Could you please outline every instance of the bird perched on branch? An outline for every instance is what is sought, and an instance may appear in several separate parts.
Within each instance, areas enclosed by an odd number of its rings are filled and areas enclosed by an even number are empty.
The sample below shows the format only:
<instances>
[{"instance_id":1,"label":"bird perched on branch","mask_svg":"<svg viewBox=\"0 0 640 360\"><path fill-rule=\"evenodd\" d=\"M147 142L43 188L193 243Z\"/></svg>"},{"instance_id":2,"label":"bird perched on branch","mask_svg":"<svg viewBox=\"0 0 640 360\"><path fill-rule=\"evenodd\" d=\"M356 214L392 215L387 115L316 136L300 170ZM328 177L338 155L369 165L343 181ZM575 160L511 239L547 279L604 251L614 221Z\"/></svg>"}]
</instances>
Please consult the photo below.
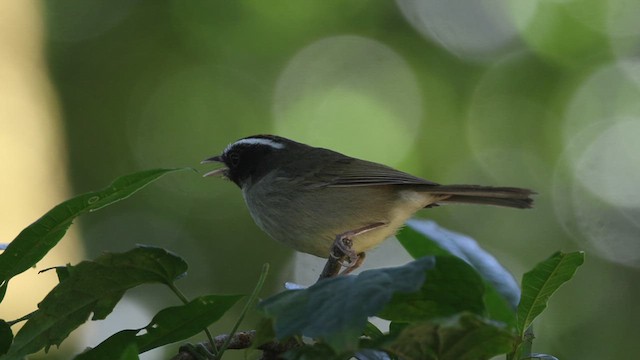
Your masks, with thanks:
<instances>
[{"instance_id":1,"label":"bird perched on branch","mask_svg":"<svg viewBox=\"0 0 640 360\"><path fill-rule=\"evenodd\" d=\"M250 213L257 225L271 237L299 251L326 258L335 253L332 249L339 249L348 260L346 273L361 265L365 252L396 233L413 214L421 209L446 204L462 203L499 206L523 209L532 207L531 190L513 187L497 187L474 185L443 185L411 175L384 165L347 156L331 150L309 146L286 138L272 135L255 135L238 140L228 145L221 154L207 159L201 163L222 163L224 167L208 172L204 176L222 176L230 180L240 187Z\"/></svg>"}]
</instances>

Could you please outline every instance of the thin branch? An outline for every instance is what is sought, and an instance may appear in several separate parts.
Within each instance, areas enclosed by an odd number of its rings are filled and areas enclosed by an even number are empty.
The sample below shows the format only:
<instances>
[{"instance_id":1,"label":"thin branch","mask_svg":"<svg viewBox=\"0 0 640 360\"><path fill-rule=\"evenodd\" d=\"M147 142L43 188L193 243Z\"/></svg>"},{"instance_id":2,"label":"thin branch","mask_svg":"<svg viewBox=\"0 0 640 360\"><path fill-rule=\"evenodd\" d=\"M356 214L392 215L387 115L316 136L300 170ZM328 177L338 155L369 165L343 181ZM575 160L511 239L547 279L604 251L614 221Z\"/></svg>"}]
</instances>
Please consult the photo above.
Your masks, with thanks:
<instances>
[{"instance_id":1,"label":"thin branch","mask_svg":"<svg viewBox=\"0 0 640 360\"><path fill-rule=\"evenodd\" d=\"M228 343L227 349L246 349L251 348L256 334L256 330L248 330L250 331L237 332L231 337L227 334L220 335L216 336L213 340L214 345L218 348L222 347L223 344ZM266 360L271 359L276 359L277 356L300 345L294 340L288 340L290 341L278 342L269 342L257 347L257 349L263 351L263 355L262 359ZM181 347L178 354L174 356L171 360L195 360L197 359L187 347ZM196 345L204 348L211 352L212 348L209 342L203 342Z\"/></svg>"}]
</instances>

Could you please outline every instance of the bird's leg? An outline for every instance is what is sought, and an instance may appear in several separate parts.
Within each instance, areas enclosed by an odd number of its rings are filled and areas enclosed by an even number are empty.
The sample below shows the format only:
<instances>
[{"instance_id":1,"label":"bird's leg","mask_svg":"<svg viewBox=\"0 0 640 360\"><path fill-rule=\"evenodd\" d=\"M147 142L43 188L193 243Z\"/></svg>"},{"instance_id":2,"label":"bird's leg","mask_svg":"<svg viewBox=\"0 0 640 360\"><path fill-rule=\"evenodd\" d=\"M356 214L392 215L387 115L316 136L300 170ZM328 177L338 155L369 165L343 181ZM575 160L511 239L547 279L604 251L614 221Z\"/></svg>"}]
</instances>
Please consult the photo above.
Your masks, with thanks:
<instances>
[{"instance_id":1,"label":"bird's leg","mask_svg":"<svg viewBox=\"0 0 640 360\"><path fill-rule=\"evenodd\" d=\"M352 248L353 242L353 238L375 229L387 225L383 222L377 222L358 229L348 231L337 235L330 251L330 257L321 274L320 279L332 277L337 275L341 266L347 268L340 274L348 274L361 266L364 261L365 255L364 253L357 254Z\"/></svg>"},{"instance_id":2,"label":"bird's leg","mask_svg":"<svg viewBox=\"0 0 640 360\"><path fill-rule=\"evenodd\" d=\"M339 274L341 275L346 275L350 273L360 267L364 262L366 255L366 253L362 252L357 254L357 258L355 262L347 264L346 268ZM344 263L343 266L345 266Z\"/></svg>"},{"instance_id":3,"label":"bird's leg","mask_svg":"<svg viewBox=\"0 0 640 360\"><path fill-rule=\"evenodd\" d=\"M349 262L342 265L347 268L353 268L351 271L360 266L364 262L359 260L360 254L357 254L352 248L353 242L353 238L360 235L386 225L384 222L377 222L358 229L348 231L337 235L332 248L331 255L335 257L337 253L339 259L346 255L349 259Z\"/></svg>"}]
</instances>

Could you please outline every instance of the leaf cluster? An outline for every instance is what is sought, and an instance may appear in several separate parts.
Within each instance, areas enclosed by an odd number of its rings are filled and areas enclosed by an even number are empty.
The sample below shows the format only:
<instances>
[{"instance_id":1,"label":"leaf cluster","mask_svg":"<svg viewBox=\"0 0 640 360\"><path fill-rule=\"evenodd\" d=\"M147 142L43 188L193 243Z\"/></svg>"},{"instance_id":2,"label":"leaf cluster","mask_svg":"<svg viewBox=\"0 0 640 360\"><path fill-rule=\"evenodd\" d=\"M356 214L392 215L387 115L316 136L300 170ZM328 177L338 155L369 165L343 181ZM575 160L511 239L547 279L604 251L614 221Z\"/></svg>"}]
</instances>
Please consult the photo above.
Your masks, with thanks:
<instances>
[{"instance_id":1,"label":"leaf cluster","mask_svg":"<svg viewBox=\"0 0 640 360\"><path fill-rule=\"evenodd\" d=\"M79 326L88 320L101 320L109 315L128 289L147 284L162 284L175 294L182 304L163 309L156 314L148 325L139 329L127 329L117 332L97 346L77 355L75 359L138 359L138 354L161 346L186 339L202 331L223 316L244 295L204 295L188 301L174 283L186 274L187 264L182 258L164 249L145 246L140 246L124 253L107 253L93 260L83 261L76 265L68 265L55 268L59 282L38 305L38 309L22 318L12 321L0 320L0 360L19 359L43 349L47 351L52 346L58 346ZM0 302L4 296L12 278L34 266L60 241L75 218L87 212L94 211L124 199L166 174L184 169L155 169L120 177L103 190L80 195L59 204L21 232L6 248L0 256ZM22 321L26 321L21 329L14 335L10 327Z\"/></svg>"},{"instance_id":2,"label":"leaf cluster","mask_svg":"<svg viewBox=\"0 0 640 360\"><path fill-rule=\"evenodd\" d=\"M583 261L583 253L556 253L523 276L521 292L511 274L491 255L479 247L475 241L465 236L444 229L432 222L414 220L397 236L401 243L416 260L401 267L365 271L358 275L324 280L306 289L286 291L261 302L258 307L273 323L274 337L280 339L294 336L311 338L315 341L288 352L288 359L404 359L473 360L488 359L505 353L509 359L521 359L547 355L532 354L529 333L532 322L544 310L550 297L562 284L570 279ZM389 330L383 332L368 321L373 317L390 321Z\"/></svg>"},{"instance_id":3,"label":"leaf cluster","mask_svg":"<svg viewBox=\"0 0 640 360\"><path fill-rule=\"evenodd\" d=\"M265 344L272 344L285 359L432 359L481 360L505 353L509 360L537 358L554 359L549 355L532 353L532 323L544 310L552 294L573 275L584 259L582 252L556 253L524 275L520 287L508 271L491 255L470 238L442 228L432 222L413 220L397 237L415 260L403 266L365 271L359 274L323 280L307 288L283 291L260 302L257 308L265 317L253 340L253 347L264 349ZM160 310L144 328L120 330L95 347L77 355L75 359L138 359L138 354L164 345L181 341L203 331L210 342L206 346L194 347L193 358L221 359L246 313L250 311L266 277L267 265L230 333L217 343L207 329L241 299L243 295L203 295L190 300L178 289L175 282L186 274L188 264L177 255L160 248L140 246L124 253L107 253L95 259L55 268L59 282L39 304L36 310L16 320L0 320L0 360L21 359L40 350L60 345L77 327L89 320L98 320L106 318L129 289L147 284L160 284L176 295L181 304ZM105 189L77 196L58 205L22 231L0 255L0 302L11 279L36 265L61 239L76 217L122 200L163 176L184 169L155 169L120 177ZM387 321L388 329L381 329L372 323L373 317ZM24 326L14 335L11 326L24 321Z\"/></svg>"}]
</instances>

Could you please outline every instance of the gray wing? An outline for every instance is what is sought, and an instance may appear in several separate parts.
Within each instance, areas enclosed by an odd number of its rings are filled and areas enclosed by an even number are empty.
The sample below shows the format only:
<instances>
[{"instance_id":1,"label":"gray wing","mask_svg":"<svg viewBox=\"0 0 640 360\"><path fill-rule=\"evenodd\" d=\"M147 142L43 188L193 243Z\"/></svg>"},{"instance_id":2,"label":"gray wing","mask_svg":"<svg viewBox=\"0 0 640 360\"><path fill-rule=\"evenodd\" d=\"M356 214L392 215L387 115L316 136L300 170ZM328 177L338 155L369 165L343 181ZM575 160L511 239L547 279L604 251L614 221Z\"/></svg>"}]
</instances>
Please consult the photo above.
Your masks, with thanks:
<instances>
[{"instance_id":1,"label":"gray wing","mask_svg":"<svg viewBox=\"0 0 640 360\"><path fill-rule=\"evenodd\" d=\"M350 157L324 149L322 152L317 152L313 158L321 160L316 165L309 168L309 173L318 186L335 187L348 187L365 186L388 185L437 185L439 184L402 172L387 166L380 164Z\"/></svg>"}]
</instances>

